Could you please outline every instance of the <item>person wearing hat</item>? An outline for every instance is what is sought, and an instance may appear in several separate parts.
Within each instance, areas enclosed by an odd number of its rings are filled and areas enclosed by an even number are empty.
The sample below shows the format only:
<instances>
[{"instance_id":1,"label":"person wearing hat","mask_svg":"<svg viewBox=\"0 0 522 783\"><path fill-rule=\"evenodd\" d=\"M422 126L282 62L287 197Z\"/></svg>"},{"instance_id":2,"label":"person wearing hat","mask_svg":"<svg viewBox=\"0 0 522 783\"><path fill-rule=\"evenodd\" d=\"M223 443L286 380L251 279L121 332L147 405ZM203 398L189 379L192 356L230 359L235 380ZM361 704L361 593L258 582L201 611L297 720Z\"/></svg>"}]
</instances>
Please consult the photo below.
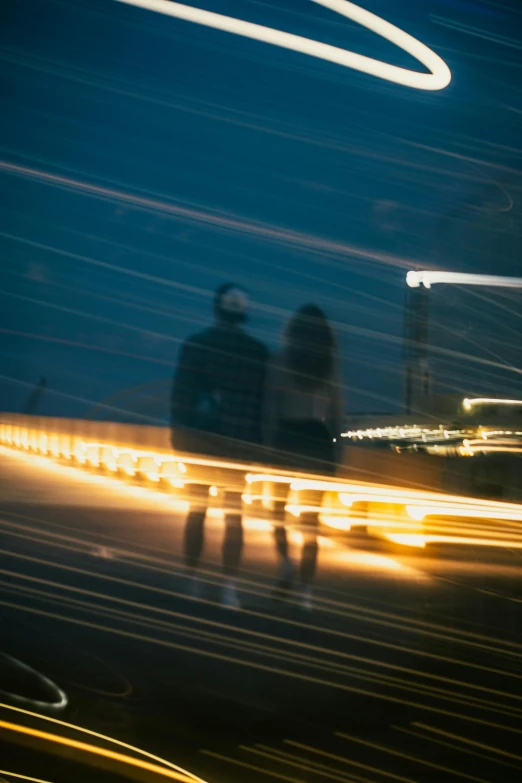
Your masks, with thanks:
<instances>
[{"instance_id":1,"label":"person wearing hat","mask_svg":"<svg viewBox=\"0 0 522 783\"><path fill-rule=\"evenodd\" d=\"M229 459L244 459L252 444L261 444L262 401L268 352L265 346L246 332L244 328L248 312L248 300L245 290L229 282L217 289L214 299L214 324L209 328L187 339L181 347L173 382L171 403L172 439L175 450L202 453ZM225 579L222 595L222 603L231 608L239 607L236 589L236 579L242 553L243 537L241 498L242 489L234 487L225 492L225 536L223 544L223 568ZM190 508L186 522L184 540L184 557L193 597L198 597L200 586L197 574L204 542L204 526L208 503L208 486L190 485Z\"/></svg>"}]
</instances>

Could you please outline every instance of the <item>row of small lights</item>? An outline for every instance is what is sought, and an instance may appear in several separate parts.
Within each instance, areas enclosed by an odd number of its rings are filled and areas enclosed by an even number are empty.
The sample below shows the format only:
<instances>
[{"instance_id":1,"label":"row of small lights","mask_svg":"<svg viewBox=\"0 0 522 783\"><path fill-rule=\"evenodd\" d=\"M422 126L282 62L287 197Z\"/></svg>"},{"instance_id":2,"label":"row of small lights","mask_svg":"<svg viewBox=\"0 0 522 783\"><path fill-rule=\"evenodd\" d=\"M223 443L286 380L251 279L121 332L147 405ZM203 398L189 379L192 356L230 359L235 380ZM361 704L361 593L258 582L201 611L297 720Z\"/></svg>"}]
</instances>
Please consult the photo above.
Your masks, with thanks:
<instances>
[{"instance_id":1,"label":"row of small lights","mask_svg":"<svg viewBox=\"0 0 522 783\"><path fill-rule=\"evenodd\" d=\"M458 436L463 431L459 430L445 430L441 424L437 429L422 428L416 425L410 426L406 425L401 427L397 426L391 426L380 428L371 428L364 430L349 431L341 434L341 437L350 439L379 438L384 438L389 439L400 438L404 439L421 437L424 441L429 437L439 437L443 436L447 439L453 436Z\"/></svg>"},{"instance_id":2,"label":"row of small lights","mask_svg":"<svg viewBox=\"0 0 522 783\"><path fill-rule=\"evenodd\" d=\"M175 488L183 488L187 467L183 462L168 456L163 457L152 452L114 446L109 444L94 442L87 442L74 436L53 433L49 434L11 424L0 424L0 441L6 445L20 448L33 453L73 462L78 465L93 468L103 468L115 475L120 474L127 477L141 476L155 483L164 482ZM217 495L217 490L210 492Z\"/></svg>"}]
</instances>

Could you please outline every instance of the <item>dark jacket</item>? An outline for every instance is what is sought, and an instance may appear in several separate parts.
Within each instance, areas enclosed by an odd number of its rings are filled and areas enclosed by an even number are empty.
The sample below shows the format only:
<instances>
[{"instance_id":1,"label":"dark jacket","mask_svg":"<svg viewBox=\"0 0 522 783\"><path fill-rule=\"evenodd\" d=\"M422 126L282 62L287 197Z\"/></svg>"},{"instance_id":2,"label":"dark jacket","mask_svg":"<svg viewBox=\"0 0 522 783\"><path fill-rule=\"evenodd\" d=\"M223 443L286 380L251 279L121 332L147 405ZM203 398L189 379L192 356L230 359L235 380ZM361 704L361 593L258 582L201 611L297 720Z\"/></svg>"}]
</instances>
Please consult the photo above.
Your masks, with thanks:
<instances>
[{"instance_id":1,"label":"dark jacket","mask_svg":"<svg viewBox=\"0 0 522 783\"><path fill-rule=\"evenodd\" d=\"M264 345L244 332L240 327L214 326L190 338L182 345L173 382L171 404L172 439L175 449L201 452L217 450L204 447L211 440L215 442L231 440L236 442L257 443L261 442L261 428L262 402L268 353ZM209 439L201 437L206 433L216 437ZM223 445L222 450L226 455L229 449Z\"/></svg>"}]
</instances>

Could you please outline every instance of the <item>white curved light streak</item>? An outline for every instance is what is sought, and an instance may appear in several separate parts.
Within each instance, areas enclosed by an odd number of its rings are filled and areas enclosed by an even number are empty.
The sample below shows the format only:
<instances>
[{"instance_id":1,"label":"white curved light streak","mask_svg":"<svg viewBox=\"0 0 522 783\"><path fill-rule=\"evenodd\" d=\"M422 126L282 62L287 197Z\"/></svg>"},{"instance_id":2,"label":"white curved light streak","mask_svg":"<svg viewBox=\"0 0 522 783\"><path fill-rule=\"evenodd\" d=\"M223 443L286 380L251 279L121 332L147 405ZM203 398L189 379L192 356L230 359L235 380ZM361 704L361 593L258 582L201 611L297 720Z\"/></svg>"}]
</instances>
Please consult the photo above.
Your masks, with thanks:
<instances>
[{"instance_id":1,"label":"white curved light streak","mask_svg":"<svg viewBox=\"0 0 522 783\"><path fill-rule=\"evenodd\" d=\"M3 657L10 661L11 665L23 672L29 673L36 678L38 682L57 697L55 701L45 701L34 699L10 692L4 690L0 690L0 694L6 696L12 700L20 704L29 705L41 709L51 709L55 711L59 711L67 707L68 701L66 694L52 681L28 665L9 655L2 653Z\"/></svg>"},{"instance_id":2,"label":"white curved light streak","mask_svg":"<svg viewBox=\"0 0 522 783\"><path fill-rule=\"evenodd\" d=\"M425 45L407 33L372 13L347 0L310 0L365 27L398 47L412 56L428 69L431 73L421 73L393 65L337 47L275 29L168 0L115 0L123 3L252 39L328 61L392 82L417 89L434 91L444 89L451 80L451 72L443 59Z\"/></svg>"},{"instance_id":3,"label":"white curved light streak","mask_svg":"<svg viewBox=\"0 0 522 783\"><path fill-rule=\"evenodd\" d=\"M423 286L429 289L432 285L437 284L476 285L495 287L522 288L522 278L452 272L438 271L412 271L407 272L406 278L406 282L409 287L416 288Z\"/></svg>"}]
</instances>

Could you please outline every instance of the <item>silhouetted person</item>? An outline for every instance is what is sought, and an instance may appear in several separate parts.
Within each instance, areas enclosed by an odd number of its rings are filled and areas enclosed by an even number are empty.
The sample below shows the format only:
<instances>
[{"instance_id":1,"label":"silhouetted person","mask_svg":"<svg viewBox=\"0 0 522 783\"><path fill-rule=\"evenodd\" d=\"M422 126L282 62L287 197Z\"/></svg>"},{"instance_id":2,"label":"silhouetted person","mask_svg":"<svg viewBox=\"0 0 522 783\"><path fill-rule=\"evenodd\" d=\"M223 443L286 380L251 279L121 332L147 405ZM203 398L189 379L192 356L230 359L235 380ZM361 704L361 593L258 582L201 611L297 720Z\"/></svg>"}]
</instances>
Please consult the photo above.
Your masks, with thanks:
<instances>
[{"instance_id":1,"label":"silhouetted person","mask_svg":"<svg viewBox=\"0 0 522 783\"><path fill-rule=\"evenodd\" d=\"M334 475L340 452L340 434L342 427L342 398L335 337L323 312L316 305L309 304L300 308L292 317L285 331L283 350L272 361L268 367L264 405L263 428L264 443L277 450L278 460L281 466L301 472ZM312 587L317 559L317 533L319 512L323 493L319 491L307 491L300 493L299 504L317 509L303 511L300 516L304 538L300 570L301 604L305 609L311 609ZM277 550L281 560L279 579L275 591L275 597L284 598L291 586L294 569L290 559L285 524L285 510L289 489L287 484L275 484L273 490L275 500L273 512L274 530Z\"/></svg>"},{"instance_id":2,"label":"silhouetted person","mask_svg":"<svg viewBox=\"0 0 522 783\"><path fill-rule=\"evenodd\" d=\"M252 450L251 444L259 444L261 439L261 409L268 352L264 345L246 333L243 326L247 319L248 300L244 290L232 284L224 284L216 292L214 302L215 325L187 340L181 348L172 391L172 437L175 450L205 453L207 443L212 445L212 455L227 458L245 459L246 448ZM235 608L239 607L235 583L241 557L243 541L242 514L242 486L225 488L225 534L222 553L224 573L226 577L222 598L223 604ZM193 594L197 595L199 585L196 574L204 544L204 525L208 502L208 485L189 485L190 508L186 523L184 545L184 556Z\"/></svg>"}]
</instances>

